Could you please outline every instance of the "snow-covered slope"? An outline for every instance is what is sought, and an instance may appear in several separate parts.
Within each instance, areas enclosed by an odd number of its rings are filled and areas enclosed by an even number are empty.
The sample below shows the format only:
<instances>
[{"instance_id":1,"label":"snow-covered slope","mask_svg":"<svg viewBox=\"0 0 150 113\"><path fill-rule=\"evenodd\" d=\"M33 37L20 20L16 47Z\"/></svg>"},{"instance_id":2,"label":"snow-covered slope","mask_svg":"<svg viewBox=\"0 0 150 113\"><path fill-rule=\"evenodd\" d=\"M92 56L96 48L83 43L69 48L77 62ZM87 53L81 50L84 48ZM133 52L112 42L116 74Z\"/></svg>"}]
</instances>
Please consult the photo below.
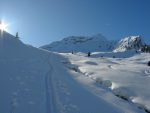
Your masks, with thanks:
<instances>
[{"instance_id":1,"label":"snow-covered slope","mask_svg":"<svg viewBox=\"0 0 150 113\"><path fill-rule=\"evenodd\" d=\"M63 40L51 43L51 44L40 47L42 48L50 51L61 52L73 52L71 51L78 52L107 52L105 51L110 52L110 51L117 52L122 52L130 50L140 50L143 44L144 46L145 44L141 37L139 36L134 36L126 37L124 38L119 41L112 40L108 40L103 36L100 34L90 37L81 37L75 36L64 38Z\"/></svg>"},{"instance_id":2,"label":"snow-covered slope","mask_svg":"<svg viewBox=\"0 0 150 113\"><path fill-rule=\"evenodd\" d=\"M108 41L105 37L100 34L95 35L90 37L77 36L73 36L65 38L64 39L60 41L54 42L49 45L42 46L41 48L46 49L51 51L62 52L73 52L71 51L78 52L87 52L91 51L89 52L102 51L111 51L112 49L112 44L113 42Z\"/></svg>"},{"instance_id":3,"label":"snow-covered slope","mask_svg":"<svg viewBox=\"0 0 150 113\"><path fill-rule=\"evenodd\" d=\"M47 101L46 92L45 81L46 73L48 72L49 68L47 61L48 61L48 53L43 51L44 50L37 49L33 47L25 45L21 41L10 34L4 31L2 35L1 33L0 40L0 113L46 113L48 109L46 108L47 104L46 99Z\"/></svg>"},{"instance_id":4,"label":"snow-covered slope","mask_svg":"<svg viewBox=\"0 0 150 113\"><path fill-rule=\"evenodd\" d=\"M132 49L139 50L140 50L143 45L145 45L145 43L144 42L140 36L131 36L129 37L125 37L125 38L120 40L117 44L114 50L112 51L117 52L121 52L129 50L134 50Z\"/></svg>"}]
</instances>

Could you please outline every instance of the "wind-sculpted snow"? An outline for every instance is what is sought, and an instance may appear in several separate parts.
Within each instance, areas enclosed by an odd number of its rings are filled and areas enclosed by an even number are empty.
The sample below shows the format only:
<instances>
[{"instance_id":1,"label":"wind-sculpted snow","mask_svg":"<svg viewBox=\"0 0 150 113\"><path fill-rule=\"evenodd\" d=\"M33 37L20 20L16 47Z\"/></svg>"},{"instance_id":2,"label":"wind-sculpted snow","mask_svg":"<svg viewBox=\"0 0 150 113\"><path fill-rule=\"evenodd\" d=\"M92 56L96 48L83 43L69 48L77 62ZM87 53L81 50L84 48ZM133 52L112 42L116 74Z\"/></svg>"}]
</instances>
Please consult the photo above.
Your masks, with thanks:
<instances>
[{"instance_id":1,"label":"wind-sculpted snow","mask_svg":"<svg viewBox=\"0 0 150 113\"><path fill-rule=\"evenodd\" d=\"M104 88L108 91L109 91L114 95L126 101L130 104L133 104L130 106L136 106L138 110L139 109L143 110L143 112L150 112L150 87L147 86L150 86L150 70L148 65L147 67L147 62L148 62L150 58L150 54L148 53L142 53L140 54L136 54L135 56L127 58L111 58L107 57L107 55L103 57L88 57L84 55L85 54L79 56L79 54L61 54L66 57L67 57L70 63L70 64L65 64L68 68L69 66L70 65L74 65L74 67L77 67L78 71L81 75L81 77L78 77L77 80L80 81L88 86L90 86L95 83L95 86L93 86L93 89L99 85L99 89ZM88 82L90 78L94 82ZM92 65L95 63L97 65ZM91 63L86 63L89 62Z\"/></svg>"}]
</instances>

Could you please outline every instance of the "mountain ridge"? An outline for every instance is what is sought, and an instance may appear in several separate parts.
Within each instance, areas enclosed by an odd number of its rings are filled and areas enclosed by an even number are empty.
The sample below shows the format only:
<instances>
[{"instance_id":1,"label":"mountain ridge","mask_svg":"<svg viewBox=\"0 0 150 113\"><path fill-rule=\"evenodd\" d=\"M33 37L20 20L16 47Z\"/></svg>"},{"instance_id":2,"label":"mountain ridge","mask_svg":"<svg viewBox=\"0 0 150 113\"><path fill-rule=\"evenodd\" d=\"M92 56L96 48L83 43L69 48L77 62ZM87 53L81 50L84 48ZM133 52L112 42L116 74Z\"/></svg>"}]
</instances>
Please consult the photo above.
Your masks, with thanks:
<instances>
[{"instance_id":1,"label":"mountain ridge","mask_svg":"<svg viewBox=\"0 0 150 113\"><path fill-rule=\"evenodd\" d=\"M100 34L96 34L98 35L88 36L89 37L83 36L72 36L65 38L62 39L62 40L50 43L50 44L39 47L50 51L61 52L72 52L70 51L79 52L101 52L99 51L106 52L123 52L129 50L140 50L145 43L140 35L135 36L131 36L123 38L119 40L108 40L107 38Z\"/></svg>"}]
</instances>

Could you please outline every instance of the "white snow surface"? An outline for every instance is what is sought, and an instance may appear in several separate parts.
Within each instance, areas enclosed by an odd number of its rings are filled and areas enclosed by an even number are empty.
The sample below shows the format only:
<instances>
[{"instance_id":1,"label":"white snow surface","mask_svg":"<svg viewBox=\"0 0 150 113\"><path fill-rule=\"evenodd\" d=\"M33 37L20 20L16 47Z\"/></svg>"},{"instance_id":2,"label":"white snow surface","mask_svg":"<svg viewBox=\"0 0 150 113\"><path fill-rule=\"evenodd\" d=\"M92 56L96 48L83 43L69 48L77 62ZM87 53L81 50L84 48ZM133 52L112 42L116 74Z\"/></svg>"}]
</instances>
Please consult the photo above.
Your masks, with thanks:
<instances>
[{"instance_id":1,"label":"white snow surface","mask_svg":"<svg viewBox=\"0 0 150 113\"><path fill-rule=\"evenodd\" d=\"M6 32L3 32L0 37L0 113L45 113L47 112L46 103L47 99L46 95L45 78L49 69L49 66L47 62L48 60L48 53L42 50L34 48L34 47L23 44L19 39L17 39L13 36Z\"/></svg>"},{"instance_id":2,"label":"white snow surface","mask_svg":"<svg viewBox=\"0 0 150 113\"><path fill-rule=\"evenodd\" d=\"M149 58L149 54L138 54L130 58L112 58L106 57L100 58L95 52L95 57L91 58L87 57L84 53L72 54L66 53L62 54L58 53L53 53L24 44L18 39L6 32L3 32L0 37L0 92L0 113L101 113L145 113L144 109L149 110L150 106L150 88L148 87L150 84L150 72L149 68L146 64ZM122 99L114 95L118 95L126 97L128 101Z\"/></svg>"},{"instance_id":3,"label":"white snow surface","mask_svg":"<svg viewBox=\"0 0 150 113\"><path fill-rule=\"evenodd\" d=\"M146 65L150 59L150 53L139 53L131 57L127 58L113 58L108 56L100 57L99 56L99 52L97 56L96 53L92 56L91 57L87 57L87 55L81 53L75 54L66 53L62 53L62 55L69 59L69 63L65 66L69 68L69 69L73 69L77 72L81 74L83 78L93 80L93 82L89 83L81 78L81 82L83 82L83 80L86 85L89 85L96 84L93 89L97 86L101 89L103 87L108 90L113 94L123 98L128 102L140 108L145 110L150 111L150 67ZM121 104L119 104L120 106L121 108ZM124 108L126 109L125 105Z\"/></svg>"}]
</instances>

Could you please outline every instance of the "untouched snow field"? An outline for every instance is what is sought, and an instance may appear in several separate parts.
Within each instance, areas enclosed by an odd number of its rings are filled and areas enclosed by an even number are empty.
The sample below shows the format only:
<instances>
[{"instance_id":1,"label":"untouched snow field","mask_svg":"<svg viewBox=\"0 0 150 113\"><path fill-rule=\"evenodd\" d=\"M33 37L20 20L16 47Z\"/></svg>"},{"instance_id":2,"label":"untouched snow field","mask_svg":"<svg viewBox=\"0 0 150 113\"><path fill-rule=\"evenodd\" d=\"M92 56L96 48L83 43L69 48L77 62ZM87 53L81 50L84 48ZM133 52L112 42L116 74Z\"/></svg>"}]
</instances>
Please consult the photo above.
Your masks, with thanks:
<instances>
[{"instance_id":1,"label":"untouched snow field","mask_svg":"<svg viewBox=\"0 0 150 113\"><path fill-rule=\"evenodd\" d=\"M90 58L85 55L81 53L75 54L63 53L65 54L55 53L49 52L45 50L35 48L31 46L24 44L18 39L8 33L4 32L0 37L0 113L144 113L149 111L150 105L150 68L146 64L149 59L149 54L138 54L130 58L114 58L106 57L102 58L98 56L102 53L96 53Z\"/></svg>"}]
</instances>

